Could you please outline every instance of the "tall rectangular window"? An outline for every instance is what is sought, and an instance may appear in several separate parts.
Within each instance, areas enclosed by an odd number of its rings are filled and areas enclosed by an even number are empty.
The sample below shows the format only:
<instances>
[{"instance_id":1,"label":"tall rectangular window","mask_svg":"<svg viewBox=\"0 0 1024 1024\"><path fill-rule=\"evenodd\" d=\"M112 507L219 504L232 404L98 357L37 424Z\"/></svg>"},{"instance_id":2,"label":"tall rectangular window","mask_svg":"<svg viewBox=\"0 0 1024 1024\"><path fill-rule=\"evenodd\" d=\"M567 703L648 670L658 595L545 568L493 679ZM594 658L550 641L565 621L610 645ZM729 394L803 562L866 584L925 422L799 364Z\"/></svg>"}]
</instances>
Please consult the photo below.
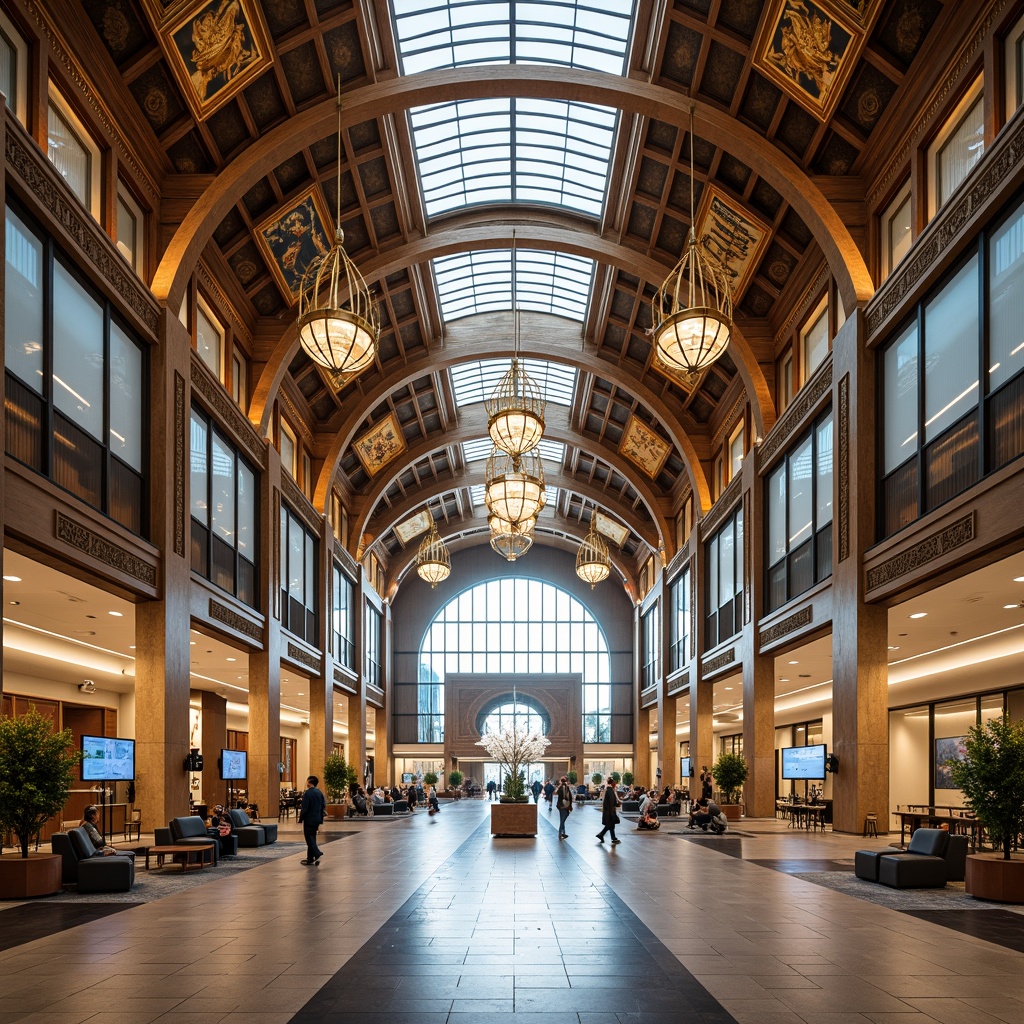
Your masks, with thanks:
<instances>
[{"instance_id":1,"label":"tall rectangular window","mask_svg":"<svg viewBox=\"0 0 1024 1024\"><path fill-rule=\"evenodd\" d=\"M802 372L802 382L806 382L828 354L829 343L828 303L826 296L811 315L800 333Z\"/></svg>"},{"instance_id":2,"label":"tall rectangular window","mask_svg":"<svg viewBox=\"0 0 1024 1024\"><path fill-rule=\"evenodd\" d=\"M354 584L335 562L332 571L332 628L334 657L341 664L351 670L355 670L354 642L355 638L355 617Z\"/></svg>"},{"instance_id":3,"label":"tall rectangular window","mask_svg":"<svg viewBox=\"0 0 1024 1024\"><path fill-rule=\"evenodd\" d=\"M911 185L908 181L881 215L881 268L883 278L888 276L904 257L909 250L912 240L912 220Z\"/></svg>"},{"instance_id":4,"label":"tall rectangular window","mask_svg":"<svg viewBox=\"0 0 1024 1024\"><path fill-rule=\"evenodd\" d=\"M282 418L280 425L280 451L282 466L293 479L297 479L297 447L295 434Z\"/></svg>"},{"instance_id":5,"label":"tall rectangular window","mask_svg":"<svg viewBox=\"0 0 1024 1024\"><path fill-rule=\"evenodd\" d=\"M929 211L933 215L961 184L985 152L983 83L980 77L974 85L953 111L928 151Z\"/></svg>"},{"instance_id":6,"label":"tall rectangular window","mask_svg":"<svg viewBox=\"0 0 1024 1024\"><path fill-rule=\"evenodd\" d=\"M232 358L231 386L232 400L245 412L248 408L248 362L242 353L235 349Z\"/></svg>"},{"instance_id":7,"label":"tall rectangular window","mask_svg":"<svg viewBox=\"0 0 1024 1024\"><path fill-rule=\"evenodd\" d=\"M711 649L736 634L742 626L743 550L743 519L742 506L738 506L706 545L706 587L707 603L706 626L706 646Z\"/></svg>"},{"instance_id":8,"label":"tall rectangular window","mask_svg":"<svg viewBox=\"0 0 1024 1024\"><path fill-rule=\"evenodd\" d=\"M94 216L98 216L100 199L99 150L80 121L56 90L51 86L48 110L47 133L47 155L51 162L70 187L72 192Z\"/></svg>"},{"instance_id":9,"label":"tall rectangular window","mask_svg":"<svg viewBox=\"0 0 1024 1024\"><path fill-rule=\"evenodd\" d=\"M641 672L641 691L658 684L658 658L659 606L657 600L640 620L641 634L641 653L642 657Z\"/></svg>"},{"instance_id":10,"label":"tall rectangular window","mask_svg":"<svg viewBox=\"0 0 1024 1024\"><path fill-rule=\"evenodd\" d=\"M1005 117L1007 121L1024 102L1024 15L1013 26L1007 34L1004 40L1005 96Z\"/></svg>"},{"instance_id":11,"label":"tall rectangular window","mask_svg":"<svg viewBox=\"0 0 1024 1024\"><path fill-rule=\"evenodd\" d=\"M365 608L365 680L367 684L383 689L382 638L382 618L377 609L367 604Z\"/></svg>"},{"instance_id":12,"label":"tall rectangular window","mask_svg":"<svg viewBox=\"0 0 1024 1024\"><path fill-rule=\"evenodd\" d=\"M39 394L43 393L44 353L43 337L44 297L43 293L44 253L43 244L9 208L6 219L5 358L7 371L14 374L26 385Z\"/></svg>"},{"instance_id":13,"label":"tall rectangular window","mask_svg":"<svg viewBox=\"0 0 1024 1024\"><path fill-rule=\"evenodd\" d=\"M196 349L201 359L219 381L223 381L223 361L224 329L205 303L201 300L197 303L196 314Z\"/></svg>"},{"instance_id":14,"label":"tall rectangular window","mask_svg":"<svg viewBox=\"0 0 1024 1024\"><path fill-rule=\"evenodd\" d=\"M745 429L742 420L734 430L729 439L729 481L741 473L743 460L745 452Z\"/></svg>"},{"instance_id":15,"label":"tall rectangular window","mask_svg":"<svg viewBox=\"0 0 1024 1024\"><path fill-rule=\"evenodd\" d=\"M0 9L0 88L6 99L7 107L24 126L26 120L27 96L28 49L24 40L5 13Z\"/></svg>"},{"instance_id":16,"label":"tall rectangular window","mask_svg":"<svg viewBox=\"0 0 1024 1024\"><path fill-rule=\"evenodd\" d=\"M791 350L783 357L780 368L780 376L778 388L779 394L779 406L780 412L784 411L792 401L794 394L794 379L793 354Z\"/></svg>"},{"instance_id":17,"label":"tall rectangular window","mask_svg":"<svg viewBox=\"0 0 1024 1024\"><path fill-rule=\"evenodd\" d=\"M145 219L141 208L125 185L119 181L117 195L117 217L116 224L117 240L116 244L118 249L137 273L142 277L144 270L144 233Z\"/></svg>"},{"instance_id":18,"label":"tall rectangular window","mask_svg":"<svg viewBox=\"0 0 1024 1024\"><path fill-rule=\"evenodd\" d=\"M317 645L316 623L317 619L317 539L288 507L282 502L280 515L281 539L281 573L280 577L281 595L282 625L311 644Z\"/></svg>"},{"instance_id":19,"label":"tall rectangular window","mask_svg":"<svg viewBox=\"0 0 1024 1024\"><path fill-rule=\"evenodd\" d=\"M673 672L680 670L686 664L689 654L690 624L690 571L688 567L676 579L670 587L670 649L669 669Z\"/></svg>"}]
</instances>

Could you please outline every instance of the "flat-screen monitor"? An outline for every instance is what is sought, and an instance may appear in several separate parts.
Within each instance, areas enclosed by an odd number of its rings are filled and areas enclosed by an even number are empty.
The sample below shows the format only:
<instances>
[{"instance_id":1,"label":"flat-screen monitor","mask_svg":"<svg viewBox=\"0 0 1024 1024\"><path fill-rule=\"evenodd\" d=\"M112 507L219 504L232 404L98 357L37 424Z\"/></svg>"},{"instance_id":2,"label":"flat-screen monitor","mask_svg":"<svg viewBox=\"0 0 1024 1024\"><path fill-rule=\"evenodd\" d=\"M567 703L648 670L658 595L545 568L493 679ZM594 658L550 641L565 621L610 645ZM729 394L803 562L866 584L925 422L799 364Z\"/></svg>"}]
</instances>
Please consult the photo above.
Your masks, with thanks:
<instances>
[{"instance_id":1,"label":"flat-screen monitor","mask_svg":"<svg viewBox=\"0 0 1024 1024\"><path fill-rule=\"evenodd\" d=\"M220 759L220 776L222 780L244 780L247 776L247 752L238 750L222 749Z\"/></svg>"},{"instance_id":2,"label":"flat-screen monitor","mask_svg":"<svg viewBox=\"0 0 1024 1024\"><path fill-rule=\"evenodd\" d=\"M403 773L401 778L402 784L408 785L414 781L414 775L411 773Z\"/></svg>"},{"instance_id":3,"label":"flat-screen monitor","mask_svg":"<svg viewBox=\"0 0 1024 1024\"><path fill-rule=\"evenodd\" d=\"M691 763L691 758L688 756L681 758L680 780L684 784L686 784L692 772Z\"/></svg>"},{"instance_id":4,"label":"flat-screen monitor","mask_svg":"<svg viewBox=\"0 0 1024 1024\"><path fill-rule=\"evenodd\" d=\"M82 752L85 756L82 765L82 777L84 781L131 781L135 779L135 741L131 739L83 735L81 741Z\"/></svg>"},{"instance_id":5,"label":"flat-screen monitor","mask_svg":"<svg viewBox=\"0 0 1024 1024\"><path fill-rule=\"evenodd\" d=\"M826 760L826 745L822 744L808 746L787 748L782 749L782 779L787 780L824 780L826 774L825 770Z\"/></svg>"}]
</instances>

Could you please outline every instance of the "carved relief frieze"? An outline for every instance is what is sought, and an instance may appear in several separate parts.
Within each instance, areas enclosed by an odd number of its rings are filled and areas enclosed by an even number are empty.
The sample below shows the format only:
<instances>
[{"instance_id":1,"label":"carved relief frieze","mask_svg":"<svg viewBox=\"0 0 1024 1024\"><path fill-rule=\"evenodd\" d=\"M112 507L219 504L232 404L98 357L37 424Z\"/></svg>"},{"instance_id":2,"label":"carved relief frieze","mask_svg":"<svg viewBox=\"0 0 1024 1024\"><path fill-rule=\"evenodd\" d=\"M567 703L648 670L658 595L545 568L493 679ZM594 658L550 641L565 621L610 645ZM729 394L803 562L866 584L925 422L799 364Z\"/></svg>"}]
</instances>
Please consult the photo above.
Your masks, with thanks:
<instances>
[{"instance_id":1,"label":"carved relief frieze","mask_svg":"<svg viewBox=\"0 0 1024 1024\"><path fill-rule=\"evenodd\" d=\"M686 542L680 548L665 568L664 573L665 579L674 582L676 577L683 571L686 562L688 558L688 542Z\"/></svg>"},{"instance_id":2,"label":"carved relief frieze","mask_svg":"<svg viewBox=\"0 0 1024 1024\"><path fill-rule=\"evenodd\" d=\"M703 540L710 537L722 522L733 512L734 508L740 497L742 481L740 476L735 476L701 522L701 530L700 535Z\"/></svg>"},{"instance_id":3,"label":"carved relief frieze","mask_svg":"<svg viewBox=\"0 0 1024 1024\"><path fill-rule=\"evenodd\" d=\"M289 641L287 647L287 657L292 660L307 667L315 674L320 674L322 666L322 659L301 647Z\"/></svg>"},{"instance_id":4,"label":"carved relief frieze","mask_svg":"<svg viewBox=\"0 0 1024 1024\"><path fill-rule=\"evenodd\" d=\"M669 696L677 693L689 687L690 679L689 670L687 669L673 679L669 685Z\"/></svg>"},{"instance_id":5,"label":"carved relief frieze","mask_svg":"<svg viewBox=\"0 0 1024 1024\"><path fill-rule=\"evenodd\" d=\"M193 390L222 422L230 428L254 463L262 469L266 469L266 446L250 422L230 398L226 390L211 375L194 349L191 360L191 385Z\"/></svg>"},{"instance_id":6,"label":"carved relief frieze","mask_svg":"<svg viewBox=\"0 0 1024 1024\"><path fill-rule=\"evenodd\" d=\"M759 632L759 643L762 648L767 645L773 643L792 632L811 623L813 619L813 610L811 605L807 605L764 630Z\"/></svg>"},{"instance_id":7,"label":"carved relief frieze","mask_svg":"<svg viewBox=\"0 0 1024 1024\"><path fill-rule=\"evenodd\" d=\"M838 482L838 561L842 563L850 554L850 470L849 466L850 400L850 376L847 372L840 381L838 400L837 460Z\"/></svg>"},{"instance_id":8,"label":"carved relief frieze","mask_svg":"<svg viewBox=\"0 0 1024 1024\"><path fill-rule=\"evenodd\" d=\"M185 427L185 382L183 376L175 370L174 379L174 462L173 473L174 503L174 550L177 555L185 557L185 505L184 486L185 464L184 449Z\"/></svg>"},{"instance_id":9,"label":"carved relief frieze","mask_svg":"<svg viewBox=\"0 0 1024 1024\"><path fill-rule=\"evenodd\" d=\"M314 507L288 473L284 471L281 477L282 491L293 511L319 536L321 528L321 517L317 515Z\"/></svg>"},{"instance_id":10,"label":"carved relief frieze","mask_svg":"<svg viewBox=\"0 0 1024 1024\"><path fill-rule=\"evenodd\" d=\"M866 584L869 591L888 584L951 551L972 541L976 535L976 513L972 511L946 527L868 571Z\"/></svg>"},{"instance_id":11,"label":"carved relief frieze","mask_svg":"<svg viewBox=\"0 0 1024 1024\"><path fill-rule=\"evenodd\" d=\"M212 620L217 621L243 635L248 637L258 643L262 644L264 637L263 628L258 624L244 617L226 605L211 598L209 602L209 615Z\"/></svg>"},{"instance_id":12,"label":"carved relief frieze","mask_svg":"<svg viewBox=\"0 0 1024 1024\"><path fill-rule=\"evenodd\" d=\"M157 587L157 572L156 567L122 547L109 541L84 525L75 521L58 511L55 518L54 533L55 538L82 552L113 569L131 577L150 587Z\"/></svg>"},{"instance_id":13,"label":"carved relief frieze","mask_svg":"<svg viewBox=\"0 0 1024 1024\"><path fill-rule=\"evenodd\" d=\"M215 302L219 316L227 317L231 322L231 329L234 334L241 337L251 347L253 343L253 336L247 325L235 314L232 302L216 278L210 271L204 263L200 261L196 268L198 281Z\"/></svg>"},{"instance_id":14,"label":"carved relief frieze","mask_svg":"<svg viewBox=\"0 0 1024 1024\"><path fill-rule=\"evenodd\" d=\"M732 646L720 654L710 659L703 662L701 668L702 676L706 678L733 664L736 659L736 650Z\"/></svg>"},{"instance_id":15,"label":"carved relief frieze","mask_svg":"<svg viewBox=\"0 0 1024 1024\"><path fill-rule=\"evenodd\" d=\"M341 670L337 665L333 669L333 678L334 682L340 684L344 684L345 678Z\"/></svg>"},{"instance_id":16,"label":"carved relief frieze","mask_svg":"<svg viewBox=\"0 0 1024 1024\"><path fill-rule=\"evenodd\" d=\"M777 348L782 340L788 338L799 320L808 314L811 302L818 297L827 284L830 274L830 269L827 263L824 263L812 282L806 288L798 301L794 303L791 313L773 338L773 345Z\"/></svg>"},{"instance_id":17,"label":"carved relief frieze","mask_svg":"<svg viewBox=\"0 0 1024 1024\"><path fill-rule=\"evenodd\" d=\"M30 149L9 120L5 137L5 153L9 172L13 171L44 208L49 212L106 282L154 337L159 329L159 307L106 235L56 173L38 150Z\"/></svg>"},{"instance_id":18,"label":"carved relief frieze","mask_svg":"<svg viewBox=\"0 0 1024 1024\"><path fill-rule=\"evenodd\" d=\"M805 419L831 389L833 377L831 355L808 384L800 391L795 399L769 432L757 452L757 468L759 473L763 472L776 455L786 446L795 432L802 426Z\"/></svg>"}]
</instances>

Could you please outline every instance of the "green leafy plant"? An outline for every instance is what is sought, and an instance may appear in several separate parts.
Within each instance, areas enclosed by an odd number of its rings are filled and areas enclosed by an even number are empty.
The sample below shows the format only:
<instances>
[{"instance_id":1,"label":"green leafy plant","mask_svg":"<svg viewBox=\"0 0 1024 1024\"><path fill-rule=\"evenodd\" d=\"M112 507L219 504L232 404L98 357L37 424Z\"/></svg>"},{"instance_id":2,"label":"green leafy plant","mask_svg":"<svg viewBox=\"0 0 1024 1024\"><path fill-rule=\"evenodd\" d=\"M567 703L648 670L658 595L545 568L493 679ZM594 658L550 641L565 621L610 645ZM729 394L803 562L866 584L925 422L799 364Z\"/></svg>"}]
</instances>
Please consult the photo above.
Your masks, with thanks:
<instances>
[{"instance_id":1,"label":"green leafy plant","mask_svg":"<svg viewBox=\"0 0 1024 1024\"><path fill-rule=\"evenodd\" d=\"M731 753L723 753L712 767L712 774L719 787L725 804L734 804L739 802L741 788L747 779L749 770L745 760L742 755Z\"/></svg>"},{"instance_id":2,"label":"green leafy plant","mask_svg":"<svg viewBox=\"0 0 1024 1024\"><path fill-rule=\"evenodd\" d=\"M989 834L994 844L1002 847L1004 861L1011 859L1011 848L1015 839L1024 829L1024 722L1013 722L1006 718L998 718L970 728L962 743L962 757L946 761L953 784L963 791L966 803Z\"/></svg>"},{"instance_id":3,"label":"green leafy plant","mask_svg":"<svg viewBox=\"0 0 1024 1024\"><path fill-rule=\"evenodd\" d=\"M428 785L436 786L439 780L438 775L432 771L427 771L423 777L423 782Z\"/></svg>"},{"instance_id":4,"label":"green leafy plant","mask_svg":"<svg viewBox=\"0 0 1024 1024\"><path fill-rule=\"evenodd\" d=\"M454 770L449 773L448 780L449 784L452 789L457 789L462 785L464 777L463 773L459 770Z\"/></svg>"},{"instance_id":5,"label":"green leafy plant","mask_svg":"<svg viewBox=\"0 0 1024 1024\"><path fill-rule=\"evenodd\" d=\"M0 833L9 831L17 837L23 858L28 858L30 841L50 819L62 811L75 780L75 769L83 759L82 752L73 749L74 738L70 728L54 733L51 721L38 713L33 706L25 716L0 718Z\"/></svg>"},{"instance_id":6,"label":"green leafy plant","mask_svg":"<svg viewBox=\"0 0 1024 1024\"><path fill-rule=\"evenodd\" d=\"M503 787L503 799L513 802L519 802L524 800L526 795L525 772L521 771L518 772L508 772L505 777Z\"/></svg>"},{"instance_id":7,"label":"green leafy plant","mask_svg":"<svg viewBox=\"0 0 1024 1024\"><path fill-rule=\"evenodd\" d=\"M602 774L595 772L591 777L591 783L595 786L600 786L603 780Z\"/></svg>"},{"instance_id":8,"label":"green leafy plant","mask_svg":"<svg viewBox=\"0 0 1024 1024\"><path fill-rule=\"evenodd\" d=\"M578 781L578 773L574 770L570 770L567 774L567 779L571 785L576 785Z\"/></svg>"},{"instance_id":9,"label":"green leafy plant","mask_svg":"<svg viewBox=\"0 0 1024 1024\"><path fill-rule=\"evenodd\" d=\"M619 772L613 771L608 778L613 781L617 786L621 780L621 776Z\"/></svg>"},{"instance_id":10,"label":"green leafy plant","mask_svg":"<svg viewBox=\"0 0 1024 1024\"><path fill-rule=\"evenodd\" d=\"M627 786L632 786L634 782L634 776L632 772L624 772L622 775L622 782Z\"/></svg>"},{"instance_id":11,"label":"green leafy plant","mask_svg":"<svg viewBox=\"0 0 1024 1024\"><path fill-rule=\"evenodd\" d=\"M332 754L326 759L323 770L323 782L327 790L329 799L336 803L344 799L345 792L356 779L354 768L339 754Z\"/></svg>"}]
</instances>

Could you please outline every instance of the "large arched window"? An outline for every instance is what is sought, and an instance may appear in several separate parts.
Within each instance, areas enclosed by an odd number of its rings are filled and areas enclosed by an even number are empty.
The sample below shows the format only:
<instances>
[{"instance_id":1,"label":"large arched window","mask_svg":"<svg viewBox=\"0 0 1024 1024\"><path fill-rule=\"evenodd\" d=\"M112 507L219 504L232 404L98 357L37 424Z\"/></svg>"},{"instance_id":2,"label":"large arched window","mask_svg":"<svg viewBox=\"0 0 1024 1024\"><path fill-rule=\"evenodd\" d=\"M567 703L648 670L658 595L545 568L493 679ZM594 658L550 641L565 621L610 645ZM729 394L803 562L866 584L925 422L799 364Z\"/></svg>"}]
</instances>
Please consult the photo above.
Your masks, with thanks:
<instances>
[{"instance_id":1,"label":"large arched window","mask_svg":"<svg viewBox=\"0 0 1024 1024\"><path fill-rule=\"evenodd\" d=\"M469 588L446 604L427 628L421 646L419 663L418 742L441 743L444 739L444 684L447 673L515 675L547 673L578 673L583 677L583 739L588 743L611 741L611 698L609 649L604 633L588 609L572 595L549 583L517 576L484 582Z\"/></svg>"},{"instance_id":2,"label":"large arched window","mask_svg":"<svg viewBox=\"0 0 1024 1024\"><path fill-rule=\"evenodd\" d=\"M485 716L480 733L500 733L505 728L524 729L531 733L536 732L544 735L548 732L546 723L541 713L528 704L510 701L502 703Z\"/></svg>"}]
</instances>

